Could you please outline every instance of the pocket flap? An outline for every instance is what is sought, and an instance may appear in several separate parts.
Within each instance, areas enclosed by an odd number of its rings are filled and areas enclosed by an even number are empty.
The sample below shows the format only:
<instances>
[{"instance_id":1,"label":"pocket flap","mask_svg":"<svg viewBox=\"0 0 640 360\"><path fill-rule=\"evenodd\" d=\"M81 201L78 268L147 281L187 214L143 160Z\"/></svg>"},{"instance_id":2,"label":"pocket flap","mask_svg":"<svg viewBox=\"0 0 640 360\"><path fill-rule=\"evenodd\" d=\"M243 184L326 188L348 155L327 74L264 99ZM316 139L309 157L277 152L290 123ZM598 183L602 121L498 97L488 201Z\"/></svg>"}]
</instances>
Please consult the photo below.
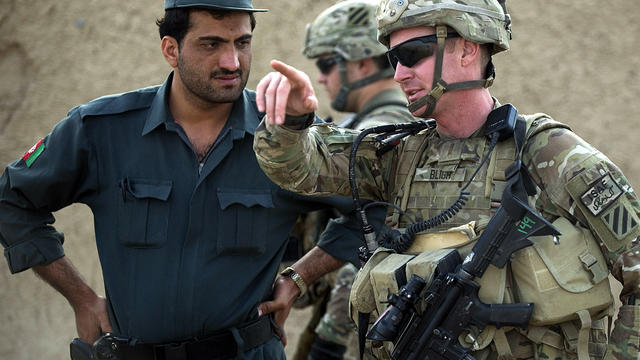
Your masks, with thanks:
<instances>
[{"instance_id":1,"label":"pocket flap","mask_svg":"<svg viewBox=\"0 0 640 360\"><path fill-rule=\"evenodd\" d=\"M589 230L573 225L566 219L561 217L552 223L562 234L559 239L559 244L555 244L550 236L531 237L534 248L546 266L549 272L560 286L567 291L575 293L585 292L604 279L594 279L594 273L583 266L582 254L590 253L594 260L592 266L600 266L602 271L606 272L606 262L595 240Z\"/></svg>"},{"instance_id":2,"label":"pocket flap","mask_svg":"<svg viewBox=\"0 0 640 360\"><path fill-rule=\"evenodd\" d=\"M246 207L259 206L267 208L274 208L272 193L270 189L231 189L219 188L217 192L219 203L222 210L233 204L240 204Z\"/></svg>"},{"instance_id":3,"label":"pocket flap","mask_svg":"<svg viewBox=\"0 0 640 360\"><path fill-rule=\"evenodd\" d=\"M155 180L149 179L133 179L129 178L127 181L127 191L136 198L140 199L147 198L151 198L166 201L171 193L172 187L172 181Z\"/></svg>"}]
</instances>

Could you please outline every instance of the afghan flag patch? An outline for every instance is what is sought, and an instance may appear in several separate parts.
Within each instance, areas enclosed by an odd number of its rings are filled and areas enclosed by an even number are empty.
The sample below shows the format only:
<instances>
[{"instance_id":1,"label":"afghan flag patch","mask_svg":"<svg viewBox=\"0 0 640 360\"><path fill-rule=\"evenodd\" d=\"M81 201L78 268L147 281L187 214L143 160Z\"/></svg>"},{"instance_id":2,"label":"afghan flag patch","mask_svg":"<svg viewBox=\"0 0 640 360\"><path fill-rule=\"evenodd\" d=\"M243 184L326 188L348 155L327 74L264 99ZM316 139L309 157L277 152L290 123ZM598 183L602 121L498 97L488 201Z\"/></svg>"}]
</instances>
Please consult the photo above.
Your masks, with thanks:
<instances>
[{"instance_id":1,"label":"afghan flag patch","mask_svg":"<svg viewBox=\"0 0 640 360\"><path fill-rule=\"evenodd\" d=\"M22 156L22 158L25 162L28 167L30 167L40 155L44 152L45 148L45 146L44 139L41 139Z\"/></svg>"}]
</instances>

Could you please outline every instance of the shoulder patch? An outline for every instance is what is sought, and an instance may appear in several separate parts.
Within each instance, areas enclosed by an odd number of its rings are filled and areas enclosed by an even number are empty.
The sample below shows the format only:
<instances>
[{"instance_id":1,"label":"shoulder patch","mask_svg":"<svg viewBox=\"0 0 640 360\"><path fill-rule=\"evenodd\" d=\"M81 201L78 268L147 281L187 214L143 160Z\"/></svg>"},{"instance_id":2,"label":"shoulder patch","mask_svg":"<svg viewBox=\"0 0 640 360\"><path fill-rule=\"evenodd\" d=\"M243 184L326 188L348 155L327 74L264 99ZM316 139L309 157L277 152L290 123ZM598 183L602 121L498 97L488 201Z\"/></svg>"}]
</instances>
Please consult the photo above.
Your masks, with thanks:
<instances>
[{"instance_id":1,"label":"shoulder patch","mask_svg":"<svg viewBox=\"0 0 640 360\"><path fill-rule=\"evenodd\" d=\"M45 147L44 139L40 139L37 143L32 146L22 157L23 161L26 163L27 167L31 167L31 166L36 160L44 151L46 146Z\"/></svg>"},{"instance_id":2,"label":"shoulder patch","mask_svg":"<svg viewBox=\"0 0 640 360\"><path fill-rule=\"evenodd\" d=\"M619 239L623 238L639 225L639 223L637 219L629 209L624 204L620 203L608 212L603 215L602 219L612 233Z\"/></svg>"},{"instance_id":3,"label":"shoulder patch","mask_svg":"<svg viewBox=\"0 0 640 360\"><path fill-rule=\"evenodd\" d=\"M607 209L609 207L623 194L623 190L621 188L613 178L610 173L609 172L588 186L590 186L582 195L580 199L586 208L591 212L593 216L597 216Z\"/></svg>"}]
</instances>

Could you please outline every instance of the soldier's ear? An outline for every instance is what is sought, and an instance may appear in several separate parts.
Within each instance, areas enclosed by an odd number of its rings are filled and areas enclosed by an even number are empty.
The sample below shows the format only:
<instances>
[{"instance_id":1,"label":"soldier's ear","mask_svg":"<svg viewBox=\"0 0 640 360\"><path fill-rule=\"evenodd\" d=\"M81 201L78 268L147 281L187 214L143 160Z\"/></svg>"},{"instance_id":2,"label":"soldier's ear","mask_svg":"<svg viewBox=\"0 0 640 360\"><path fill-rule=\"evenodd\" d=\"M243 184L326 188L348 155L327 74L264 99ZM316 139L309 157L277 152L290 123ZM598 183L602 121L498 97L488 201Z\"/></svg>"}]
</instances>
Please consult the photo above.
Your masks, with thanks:
<instances>
[{"instance_id":1,"label":"soldier's ear","mask_svg":"<svg viewBox=\"0 0 640 360\"><path fill-rule=\"evenodd\" d=\"M177 68L178 64L179 48L178 43L176 39L170 36L164 36L161 41L161 49L162 53L169 65L173 68Z\"/></svg>"},{"instance_id":2,"label":"soldier's ear","mask_svg":"<svg viewBox=\"0 0 640 360\"><path fill-rule=\"evenodd\" d=\"M371 58L366 58L357 61L358 65L358 69L359 69L361 74L365 75L369 75L373 72L377 71L374 67L373 59Z\"/></svg>"},{"instance_id":3,"label":"soldier's ear","mask_svg":"<svg viewBox=\"0 0 640 360\"><path fill-rule=\"evenodd\" d=\"M469 41L465 39L459 39L462 46L461 65L465 66L470 64L477 58L482 57L481 50L481 46L477 43Z\"/></svg>"}]
</instances>

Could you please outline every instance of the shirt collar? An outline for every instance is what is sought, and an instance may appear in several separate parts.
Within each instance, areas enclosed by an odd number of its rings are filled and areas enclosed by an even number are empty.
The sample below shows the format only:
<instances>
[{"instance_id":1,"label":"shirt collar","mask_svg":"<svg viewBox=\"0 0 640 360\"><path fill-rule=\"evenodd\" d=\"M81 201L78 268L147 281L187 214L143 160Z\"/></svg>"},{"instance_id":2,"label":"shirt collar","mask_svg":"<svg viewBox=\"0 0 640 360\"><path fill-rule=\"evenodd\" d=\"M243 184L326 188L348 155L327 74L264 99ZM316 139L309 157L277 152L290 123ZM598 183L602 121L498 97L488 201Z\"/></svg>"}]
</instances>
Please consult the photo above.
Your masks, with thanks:
<instances>
[{"instance_id":1,"label":"shirt collar","mask_svg":"<svg viewBox=\"0 0 640 360\"><path fill-rule=\"evenodd\" d=\"M253 134L263 114L258 112L255 97L255 92L245 89L239 98L234 102L230 116L226 124L230 127L234 139L244 137L245 133ZM174 120L169 108L168 98L173 77L173 71L158 90L152 102L149 113L142 131L142 136L146 135L162 124L172 123Z\"/></svg>"},{"instance_id":2,"label":"shirt collar","mask_svg":"<svg viewBox=\"0 0 640 360\"><path fill-rule=\"evenodd\" d=\"M169 110L168 99L169 91L173 77L173 72L171 72L163 84L158 90L152 102L151 107L144 125L142 132L143 137L159 126L167 121L173 121L173 118Z\"/></svg>"}]
</instances>

